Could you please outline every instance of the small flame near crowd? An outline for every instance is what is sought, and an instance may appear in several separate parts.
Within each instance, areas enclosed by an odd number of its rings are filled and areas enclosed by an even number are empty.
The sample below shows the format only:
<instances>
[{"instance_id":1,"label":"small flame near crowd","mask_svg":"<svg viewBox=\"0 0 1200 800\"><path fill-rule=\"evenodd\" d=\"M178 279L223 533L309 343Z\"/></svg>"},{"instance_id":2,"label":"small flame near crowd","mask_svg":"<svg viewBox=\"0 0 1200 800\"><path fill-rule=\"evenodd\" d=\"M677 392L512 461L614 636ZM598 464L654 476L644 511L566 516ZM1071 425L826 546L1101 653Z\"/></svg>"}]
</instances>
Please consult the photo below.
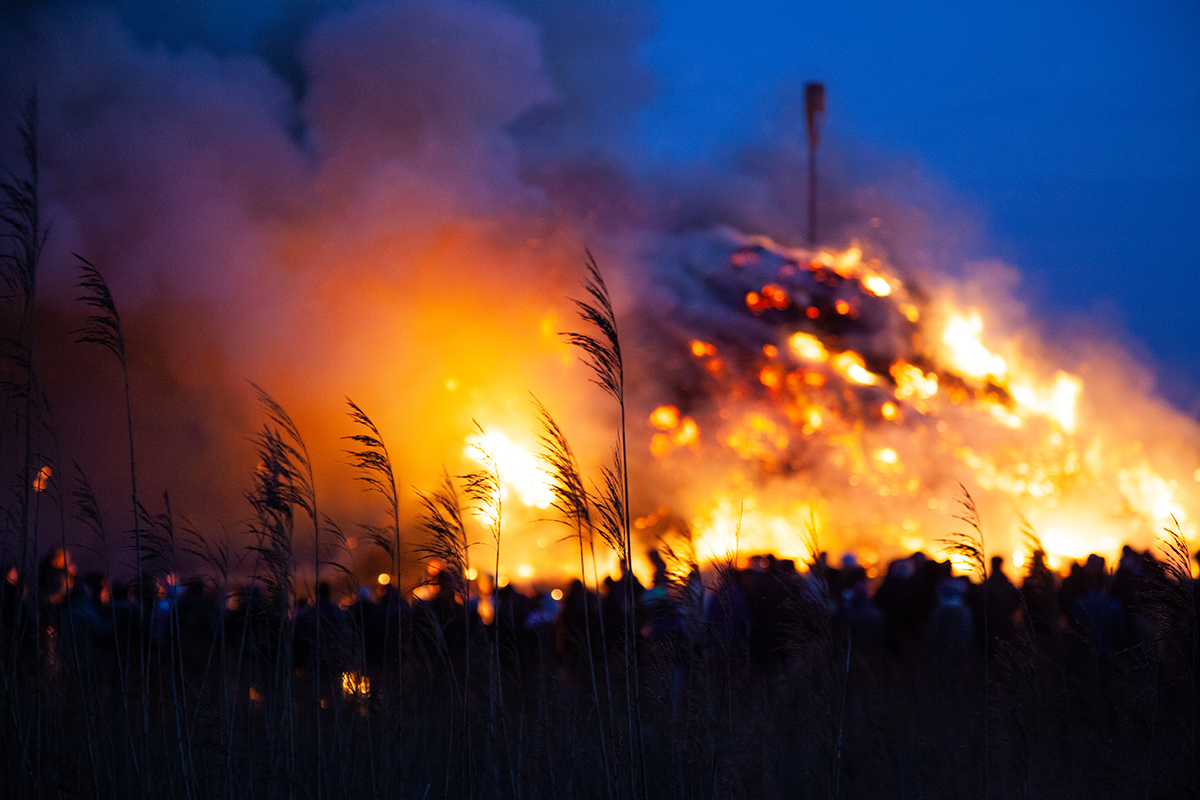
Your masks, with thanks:
<instances>
[{"instance_id":1,"label":"small flame near crowd","mask_svg":"<svg viewBox=\"0 0 1200 800\"><path fill-rule=\"evenodd\" d=\"M355 672L348 671L342 673L341 679L342 691L344 697L348 698L357 698L364 699L370 697L370 681L368 677Z\"/></svg>"}]
</instances>

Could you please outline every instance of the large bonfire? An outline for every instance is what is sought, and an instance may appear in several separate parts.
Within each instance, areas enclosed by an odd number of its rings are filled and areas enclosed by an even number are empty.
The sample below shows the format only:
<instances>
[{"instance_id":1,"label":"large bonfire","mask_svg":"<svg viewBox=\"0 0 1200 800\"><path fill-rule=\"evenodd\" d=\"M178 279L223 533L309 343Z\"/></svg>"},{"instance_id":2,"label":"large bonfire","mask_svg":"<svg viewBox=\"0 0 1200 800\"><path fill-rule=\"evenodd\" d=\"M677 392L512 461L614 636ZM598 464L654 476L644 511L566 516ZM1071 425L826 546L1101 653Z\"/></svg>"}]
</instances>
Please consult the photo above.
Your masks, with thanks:
<instances>
[{"instance_id":1,"label":"large bonfire","mask_svg":"<svg viewBox=\"0 0 1200 800\"><path fill-rule=\"evenodd\" d=\"M903 277L867 245L812 250L787 247L764 237L718 229L675 237L648 258L659 264L626 313L639 357L639 414L630 435L647 458L635 460L635 524L646 548L660 542L701 562L766 553L807 562L819 551L853 551L870 567L903 551L922 550L941 558L967 496L981 509L986 549L1019 570L1035 549L1044 549L1052 568L1062 569L1094 552L1112 559L1124 544L1150 548L1166 528L1197 541L1200 432L1194 422L1137 390L1119 357L1098 348L1063 370L1030 330L1005 330L982 296L943 280L931 290ZM552 496L532 454L498 432L490 444L520 505L545 509ZM556 559L534 553L537 573L554 572ZM539 551L553 541L539 535Z\"/></svg>"}]
</instances>

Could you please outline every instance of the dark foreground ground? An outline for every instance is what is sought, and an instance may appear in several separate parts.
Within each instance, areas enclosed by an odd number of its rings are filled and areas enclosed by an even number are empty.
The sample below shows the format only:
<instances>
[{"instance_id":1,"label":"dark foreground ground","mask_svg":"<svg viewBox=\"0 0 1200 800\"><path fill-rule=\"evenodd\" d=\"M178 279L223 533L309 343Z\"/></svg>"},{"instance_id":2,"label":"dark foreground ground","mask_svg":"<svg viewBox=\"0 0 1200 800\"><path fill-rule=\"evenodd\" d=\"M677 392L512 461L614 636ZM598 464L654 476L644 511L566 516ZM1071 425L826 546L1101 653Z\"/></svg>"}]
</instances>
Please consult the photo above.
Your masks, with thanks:
<instances>
[{"instance_id":1,"label":"dark foreground ground","mask_svg":"<svg viewBox=\"0 0 1200 800\"><path fill-rule=\"evenodd\" d=\"M1198 797L1196 584L1179 567L1128 550L1114 571L1095 558L1060 580L1035 560L1018 589L998 572L981 584L950 576L949 565L914 556L893 563L884 579L871 583L855 565L798 572L790 563L758 558L746 571L726 568L673 583L661 572L650 589L626 580L607 583L598 595L571 585L560 602L501 589L490 604L445 573L432 600L411 602L394 592L339 603L325 590L317 603L295 608L280 587L253 586L227 611L217 599L226 590L198 580L182 585L148 580L112 596L103 575L74 576L60 552L49 556L35 582L10 570L3 599L3 695L0 699L0 794L7 797L354 798L1181 798Z\"/></svg>"}]
</instances>

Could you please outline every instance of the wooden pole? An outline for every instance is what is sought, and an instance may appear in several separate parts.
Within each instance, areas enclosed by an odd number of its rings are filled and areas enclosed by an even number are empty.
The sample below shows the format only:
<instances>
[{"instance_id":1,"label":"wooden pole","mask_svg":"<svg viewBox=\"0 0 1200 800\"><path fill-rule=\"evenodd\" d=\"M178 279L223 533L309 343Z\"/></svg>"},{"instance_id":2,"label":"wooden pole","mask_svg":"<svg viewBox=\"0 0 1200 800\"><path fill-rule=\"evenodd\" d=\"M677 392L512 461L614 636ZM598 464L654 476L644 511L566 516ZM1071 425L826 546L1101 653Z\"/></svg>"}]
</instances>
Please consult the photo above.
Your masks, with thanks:
<instances>
[{"instance_id":1,"label":"wooden pole","mask_svg":"<svg viewBox=\"0 0 1200 800\"><path fill-rule=\"evenodd\" d=\"M817 245L817 196L816 153L826 110L826 100L824 83L811 82L806 85L806 119L808 143L808 243L811 248Z\"/></svg>"}]
</instances>

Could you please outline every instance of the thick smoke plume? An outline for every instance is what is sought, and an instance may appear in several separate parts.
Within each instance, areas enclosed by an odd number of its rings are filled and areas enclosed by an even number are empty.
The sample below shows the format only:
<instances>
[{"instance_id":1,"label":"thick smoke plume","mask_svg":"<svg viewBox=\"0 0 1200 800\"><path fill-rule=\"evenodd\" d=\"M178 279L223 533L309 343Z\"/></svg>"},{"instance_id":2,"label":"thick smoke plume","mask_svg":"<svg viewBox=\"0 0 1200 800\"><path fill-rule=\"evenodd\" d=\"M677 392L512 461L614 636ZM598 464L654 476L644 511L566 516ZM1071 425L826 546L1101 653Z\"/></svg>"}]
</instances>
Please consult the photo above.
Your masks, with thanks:
<instances>
[{"instance_id":1,"label":"thick smoke plume","mask_svg":"<svg viewBox=\"0 0 1200 800\"><path fill-rule=\"evenodd\" d=\"M744 241L721 225L788 241L802 216L799 149L784 143L749 152L731 169L700 168L646 177L626 165L637 111L654 89L635 52L654 24L647 4L429 1L340 3L308 2L196 4L188 19L137 4L31 3L0 24L0 106L12 116L0 132L0 158L16 174L23 170L16 132L19 112L36 92L43 203L51 234L39 277L38 362L64 464L77 459L101 495L103 512L119 528L129 505L119 373L100 353L73 343L84 312L76 301L74 252L96 264L108 281L126 326L143 498L165 492L203 533L240 535L255 458L249 439L263 422L247 380L265 388L292 413L313 452L318 484L333 515L365 521L380 513L349 479L342 437L353 433L343 398L349 396L373 418L390 444L403 485L427 486L461 462L472 421L532 444L532 390L559 419L591 466L606 456L616 417L557 334L576 325L567 298L578 293L585 247L594 252L615 290L632 355L631 440L636 447L639 514L665 505L686 519L706 513L700 494L727 490L727 465L767 493L805 500L823 497L824 528L836 531L840 509L862 508L861 496L811 448L805 457L790 444L765 472L709 437L702 466L677 456L668 470L648 452L656 429L644 423L653 408L669 403L693 415L707 435L720 408L687 348L693 338L719 345L749 367L786 324L745 312L743 276L721 272ZM1073 352L1036 355L1081 371L1088 390L1080 415L1167 459L1178 495L1198 452L1196 426L1156 401L1118 356L1080 344ZM896 271L937 298L955 292L969 305L974 284L937 276L947 236L913 210L870 191L827 191L828 241L844 247L855 235L888 250ZM877 406L890 390L888 367L912 344L912 324L881 298L863 298L862 325L816 331L859 353L880 378ZM878 500L869 511L846 517L835 542L861 545L882 520L874 548L898 547L907 510ZM979 486L955 464L942 463L916 499L923 531L952 523L943 512L960 483ZM1018 339L1032 328L1010 308L1012 293L980 290L990 320Z\"/></svg>"}]
</instances>

